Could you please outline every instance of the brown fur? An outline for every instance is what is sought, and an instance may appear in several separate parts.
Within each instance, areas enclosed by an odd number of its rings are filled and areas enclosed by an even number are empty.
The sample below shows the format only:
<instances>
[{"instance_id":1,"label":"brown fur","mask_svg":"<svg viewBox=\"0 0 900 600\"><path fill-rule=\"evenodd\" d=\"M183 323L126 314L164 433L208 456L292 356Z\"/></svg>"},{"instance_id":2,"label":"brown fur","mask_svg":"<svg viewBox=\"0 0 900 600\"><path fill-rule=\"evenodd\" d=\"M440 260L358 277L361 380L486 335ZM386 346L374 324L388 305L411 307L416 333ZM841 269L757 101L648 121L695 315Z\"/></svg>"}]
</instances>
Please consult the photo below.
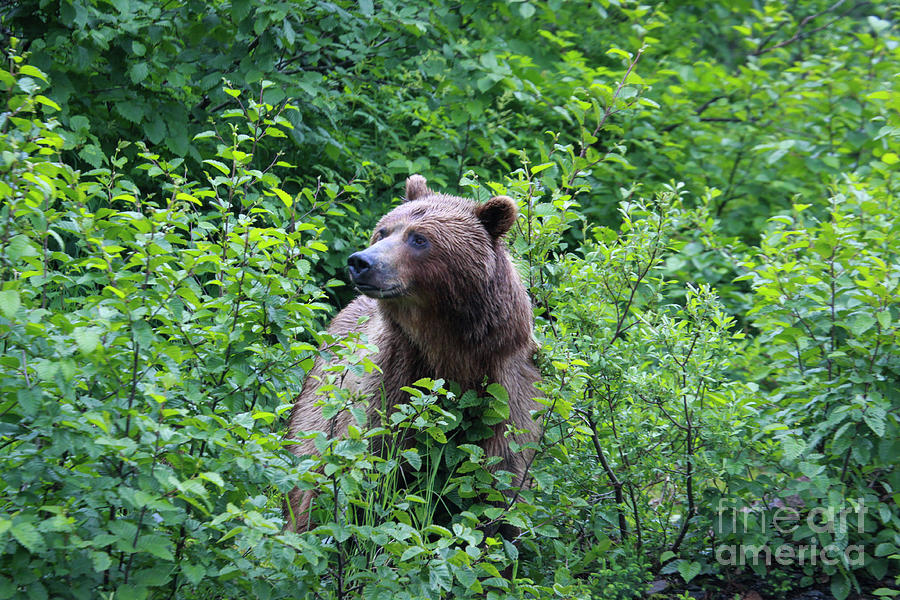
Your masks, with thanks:
<instances>
[{"instance_id":1,"label":"brown fur","mask_svg":"<svg viewBox=\"0 0 900 600\"><path fill-rule=\"evenodd\" d=\"M383 217L376 227L369 248L350 257L350 272L359 289L364 291L333 319L328 332L339 338L353 332L361 332L379 349L373 360L382 370L359 376L347 373L341 386L367 400L370 422L374 420L383 394L389 406L409 401L402 388L423 377L455 381L465 389L482 390L484 381L502 384L509 394L510 420L494 426L494 436L480 443L488 455L503 457L497 468L513 472L515 485L523 485L531 453L512 453L505 435L508 423L527 432L514 438L520 444L537 440L540 427L529 414L540 407L533 399L539 396L533 384L540 378L531 357L536 348L532 335L531 305L502 238L514 223L517 209L510 198L496 197L481 205L471 200L432 192L423 177L416 175L407 180L405 202ZM352 418L346 411L327 422L315 404L324 365L320 357L307 378L292 410L288 428L288 437L311 431L333 432L333 437L343 437ZM294 489L289 495L288 528L301 532L309 527L308 513L314 494ZM316 453L312 440L302 440L291 448L298 456ZM409 243L414 233L428 240L427 250L420 251ZM361 326L359 319L369 317Z\"/></svg>"}]
</instances>

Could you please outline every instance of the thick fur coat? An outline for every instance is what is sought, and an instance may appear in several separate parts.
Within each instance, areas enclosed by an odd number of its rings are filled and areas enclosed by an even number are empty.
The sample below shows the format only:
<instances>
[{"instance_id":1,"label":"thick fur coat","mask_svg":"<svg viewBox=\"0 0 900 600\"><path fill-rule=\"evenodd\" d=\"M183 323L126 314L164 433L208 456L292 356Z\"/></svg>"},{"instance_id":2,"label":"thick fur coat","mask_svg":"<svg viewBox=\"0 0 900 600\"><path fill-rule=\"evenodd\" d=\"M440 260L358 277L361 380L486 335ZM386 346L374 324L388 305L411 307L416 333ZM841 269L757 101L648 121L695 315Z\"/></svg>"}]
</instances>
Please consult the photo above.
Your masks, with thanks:
<instances>
[{"instance_id":1,"label":"thick fur coat","mask_svg":"<svg viewBox=\"0 0 900 600\"><path fill-rule=\"evenodd\" d=\"M514 473L516 485L524 485L531 452L511 452L506 434L508 424L525 431L514 438L520 444L538 440L540 428L530 414L541 407L533 400L540 395L533 385L540 377L531 357L536 349L532 333L532 312L528 295L513 265L502 237L516 221L517 207L511 199L500 195L483 203L430 191L424 178L417 175L407 179L405 202L383 217L375 228L368 248L348 258L348 273L361 294L336 316L329 327L329 334L339 338L358 331L379 350L372 360L382 369L359 376L347 371L341 386L366 402L371 423L384 397L388 407L408 401L408 395L400 389L424 377L454 381L463 389L483 390L486 383L499 383L509 392L510 419L493 427L494 436L480 442L487 455L503 458L496 468ZM352 417L345 411L328 422L315 404L326 362L319 358L309 374L293 408L288 425L288 437L320 430L338 438L345 434ZM289 528L300 532L310 527L309 511L315 495L295 489L289 495L286 510ZM316 453L312 440L301 440L291 448L298 456Z\"/></svg>"}]
</instances>

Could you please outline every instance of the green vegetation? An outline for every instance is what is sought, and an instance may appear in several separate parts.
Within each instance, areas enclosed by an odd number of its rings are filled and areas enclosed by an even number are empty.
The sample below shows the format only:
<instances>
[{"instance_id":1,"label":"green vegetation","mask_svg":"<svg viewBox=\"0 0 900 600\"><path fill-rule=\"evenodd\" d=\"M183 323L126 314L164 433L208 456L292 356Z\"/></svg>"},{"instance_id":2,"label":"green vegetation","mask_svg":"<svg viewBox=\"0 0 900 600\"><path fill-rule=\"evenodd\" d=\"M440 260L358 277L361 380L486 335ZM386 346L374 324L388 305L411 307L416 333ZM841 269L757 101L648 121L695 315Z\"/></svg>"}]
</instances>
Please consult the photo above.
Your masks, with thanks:
<instances>
[{"instance_id":1,"label":"green vegetation","mask_svg":"<svg viewBox=\"0 0 900 600\"><path fill-rule=\"evenodd\" d=\"M700 589L719 599L756 589L765 597L791 598L813 586L838 599L900 596L900 226L900 105L897 6L866 1L633 3L628 1L395 2L30 0L0 6L4 58L0 82L0 598L634 598L664 580L666 598ZM418 171L437 189L478 198L505 192L523 209L510 241L534 303L546 431L531 472L535 484L508 501L509 474L493 473L477 442L480 424L503 418L506 391L494 385L485 399L440 380L409 382L410 402L373 425L359 419L346 440L315 439L322 455L300 460L286 450L284 419L320 347L352 355L366 339L334 340L323 332L330 316L354 294L344 280L344 259L397 197L403 178ZM295 485L318 492L317 529L301 535L283 532L282 498ZM322 410L356 410L336 385Z\"/></svg>"}]
</instances>

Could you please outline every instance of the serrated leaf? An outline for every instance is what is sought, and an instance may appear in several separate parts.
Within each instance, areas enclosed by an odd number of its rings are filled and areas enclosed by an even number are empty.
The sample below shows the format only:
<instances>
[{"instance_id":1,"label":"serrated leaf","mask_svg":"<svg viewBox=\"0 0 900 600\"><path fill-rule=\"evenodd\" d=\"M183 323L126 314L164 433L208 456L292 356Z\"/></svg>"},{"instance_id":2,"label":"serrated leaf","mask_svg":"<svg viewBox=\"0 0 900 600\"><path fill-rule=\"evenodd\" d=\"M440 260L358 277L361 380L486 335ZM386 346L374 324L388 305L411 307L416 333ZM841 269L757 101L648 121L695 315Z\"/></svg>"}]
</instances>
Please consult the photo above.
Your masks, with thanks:
<instances>
[{"instance_id":1,"label":"serrated leaf","mask_svg":"<svg viewBox=\"0 0 900 600\"><path fill-rule=\"evenodd\" d=\"M632 60L631 59L631 54L621 49L613 47L606 51L606 55L616 55L621 57L628 61Z\"/></svg>"},{"instance_id":2,"label":"serrated leaf","mask_svg":"<svg viewBox=\"0 0 900 600\"><path fill-rule=\"evenodd\" d=\"M176 199L180 200L184 200L192 203L199 206L202 206L202 202L197 198L189 194L182 192L178 192L176 195Z\"/></svg>"},{"instance_id":3,"label":"serrated leaf","mask_svg":"<svg viewBox=\"0 0 900 600\"><path fill-rule=\"evenodd\" d=\"M61 109L59 105L55 102L47 97L43 95L38 95L35 97L35 101L46 106L54 109L55 110L60 111Z\"/></svg>"},{"instance_id":4,"label":"serrated leaf","mask_svg":"<svg viewBox=\"0 0 900 600\"><path fill-rule=\"evenodd\" d=\"M24 257L31 257L38 256L38 252L31 241L27 236L19 234L13 237L9 242L7 248L8 255L14 262Z\"/></svg>"},{"instance_id":5,"label":"serrated leaf","mask_svg":"<svg viewBox=\"0 0 900 600\"><path fill-rule=\"evenodd\" d=\"M92 353L98 346L100 338L99 329L92 327L79 327L73 331L73 337L80 351L86 354Z\"/></svg>"},{"instance_id":6,"label":"serrated leaf","mask_svg":"<svg viewBox=\"0 0 900 600\"><path fill-rule=\"evenodd\" d=\"M154 144L159 144L164 138L166 134L166 125L163 119L158 115L147 120L144 124L144 131L149 141Z\"/></svg>"},{"instance_id":7,"label":"serrated leaf","mask_svg":"<svg viewBox=\"0 0 900 600\"><path fill-rule=\"evenodd\" d=\"M200 583L206 575L206 568L200 565L190 565L184 564L182 567L182 571L189 582L194 585Z\"/></svg>"},{"instance_id":8,"label":"serrated leaf","mask_svg":"<svg viewBox=\"0 0 900 600\"><path fill-rule=\"evenodd\" d=\"M888 542L884 542L877 545L875 549L874 556L878 557L887 556L893 554L897 551L897 547L893 544Z\"/></svg>"},{"instance_id":9,"label":"serrated leaf","mask_svg":"<svg viewBox=\"0 0 900 600\"><path fill-rule=\"evenodd\" d=\"M505 539L503 540L504 549L506 553L510 560L514 561L518 560L519 556L518 548L512 543Z\"/></svg>"},{"instance_id":10,"label":"serrated leaf","mask_svg":"<svg viewBox=\"0 0 900 600\"><path fill-rule=\"evenodd\" d=\"M416 449L411 449L403 452L402 455L414 470L420 470L422 463L422 458Z\"/></svg>"},{"instance_id":11,"label":"serrated leaf","mask_svg":"<svg viewBox=\"0 0 900 600\"><path fill-rule=\"evenodd\" d=\"M158 558L165 560L171 561L175 560L175 555L172 551L173 545L169 539L160 535L150 534L146 534L138 537L137 549L142 552L147 552Z\"/></svg>"},{"instance_id":12,"label":"serrated leaf","mask_svg":"<svg viewBox=\"0 0 900 600\"><path fill-rule=\"evenodd\" d=\"M497 383L492 383L488 385L486 392L498 400L505 403L509 403L509 396L507 390L501 385Z\"/></svg>"},{"instance_id":13,"label":"serrated leaf","mask_svg":"<svg viewBox=\"0 0 900 600\"><path fill-rule=\"evenodd\" d=\"M147 76L149 72L149 65L145 62L140 62L133 65L129 70L129 75L133 83L137 84L144 80Z\"/></svg>"},{"instance_id":14,"label":"serrated leaf","mask_svg":"<svg viewBox=\"0 0 900 600\"><path fill-rule=\"evenodd\" d=\"M791 436L788 436L782 439L782 445L784 456L784 458L791 461L797 459L805 449L806 445L805 443Z\"/></svg>"},{"instance_id":15,"label":"serrated leaf","mask_svg":"<svg viewBox=\"0 0 900 600\"><path fill-rule=\"evenodd\" d=\"M869 314L861 313L856 315L849 327L850 331L856 336L860 336L873 326L877 320Z\"/></svg>"},{"instance_id":16,"label":"serrated leaf","mask_svg":"<svg viewBox=\"0 0 900 600\"><path fill-rule=\"evenodd\" d=\"M120 114L132 123L139 123L145 114L145 107L142 103L134 101L123 101L116 104L115 108Z\"/></svg>"},{"instance_id":17,"label":"serrated leaf","mask_svg":"<svg viewBox=\"0 0 900 600\"><path fill-rule=\"evenodd\" d=\"M15 290L4 290L0 292L0 310L7 319L12 319L20 308L21 302L19 292Z\"/></svg>"},{"instance_id":18,"label":"serrated leaf","mask_svg":"<svg viewBox=\"0 0 900 600\"><path fill-rule=\"evenodd\" d=\"M90 554L93 566L95 572L99 572L107 570L111 565L111 558L106 552L100 551L92 551Z\"/></svg>"},{"instance_id":19,"label":"serrated leaf","mask_svg":"<svg viewBox=\"0 0 900 600\"><path fill-rule=\"evenodd\" d=\"M29 522L21 521L23 522L15 523L10 527L10 532L17 541L24 547L32 553L36 553L43 549L44 545L43 538L35 527Z\"/></svg>"},{"instance_id":20,"label":"serrated leaf","mask_svg":"<svg viewBox=\"0 0 900 600\"><path fill-rule=\"evenodd\" d=\"M225 488L225 483L222 477L218 473L212 472L205 472L200 475L200 478L209 481L214 484L221 488Z\"/></svg>"},{"instance_id":21,"label":"serrated leaf","mask_svg":"<svg viewBox=\"0 0 900 600\"><path fill-rule=\"evenodd\" d=\"M863 419L868 427L879 437L883 437L885 435L886 427L886 411L878 405L869 405L863 414Z\"/></svg>"}]
</instances>

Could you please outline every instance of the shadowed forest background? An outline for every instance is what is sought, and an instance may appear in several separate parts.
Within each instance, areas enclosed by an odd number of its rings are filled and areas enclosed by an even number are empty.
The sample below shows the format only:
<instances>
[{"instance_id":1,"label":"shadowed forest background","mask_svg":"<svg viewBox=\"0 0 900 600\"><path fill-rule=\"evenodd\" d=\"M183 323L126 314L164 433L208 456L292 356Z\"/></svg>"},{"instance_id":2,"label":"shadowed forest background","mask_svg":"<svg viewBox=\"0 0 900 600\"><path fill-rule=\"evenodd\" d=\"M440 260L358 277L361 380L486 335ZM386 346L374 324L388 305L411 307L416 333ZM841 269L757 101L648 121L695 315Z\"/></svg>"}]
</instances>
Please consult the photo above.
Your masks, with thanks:
<instances>
[{"instance_id":1,"label":"shadowed forest background","mask_svg":"<svg viewBox=\"0 0 900 600\"><path fill-rule=\"evenodd\" d=\"M0 97L0 598L591 598L892 598L900 595L900 345L900 175L900 38L897 3L871 1L487 1L483 2L27 0L0 4ZM298 460L284 446L285 416L318 352L353 355L367 340L329 338L327 320L354 296L343 269L348 254L365 246L370 228L402 195L402 181L422 173L435 190L481 199L504 193L519 202L521 215L508 240L533 301L545 432L530 471L534 484L510 500L510 474L493 473L477 442L508 415L505 390L491 385L484 399L442 380L411 382L409 403L369 424L330 372L324 415L350 410L359 419L345 440L310 431L322 455ZM318 492L317 529L301 535L283 532L282 498L295 485ZM373 368L357 359L349 370Z\"/></svg>"}]
</instances>

